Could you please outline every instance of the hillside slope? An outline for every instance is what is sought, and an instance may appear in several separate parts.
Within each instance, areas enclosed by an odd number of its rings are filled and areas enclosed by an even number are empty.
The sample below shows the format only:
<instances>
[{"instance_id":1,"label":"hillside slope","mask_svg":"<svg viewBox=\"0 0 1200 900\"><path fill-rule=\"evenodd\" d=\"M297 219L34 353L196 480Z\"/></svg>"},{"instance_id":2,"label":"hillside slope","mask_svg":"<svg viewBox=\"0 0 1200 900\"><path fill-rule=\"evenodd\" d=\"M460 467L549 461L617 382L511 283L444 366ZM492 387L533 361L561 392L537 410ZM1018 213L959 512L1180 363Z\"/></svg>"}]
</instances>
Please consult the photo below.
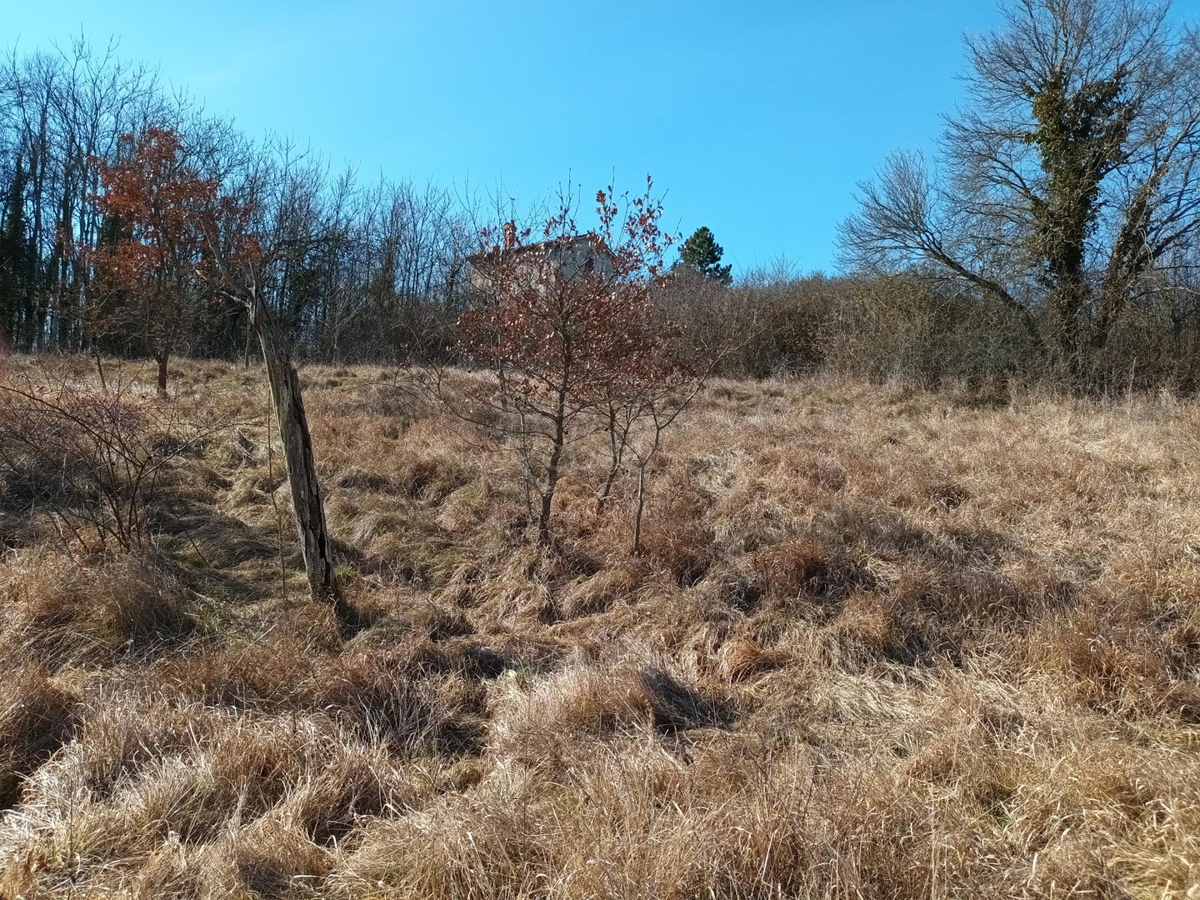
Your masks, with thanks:
<instances>
[{"instance_id":1,"label":"hillside slope","mask_svg":"<svg viewBox=\"0 0 1200 900\"><path fill-rule=\"evenodd\" d=\"M602 435L576 445L558 516L560 547L541 553L529 541L516 459L435 406L413 398L397 373L371 368L305 369L309 412L346 594L369 624L345 641L322 608L306 600L278 447L268 453L268 405L257 370L187 361L175 373L171 453L151 503L152 553L89 552L49 505L58 473L7 465L0 511L0 789L0 897L815 897L1195 897L1200 863L1200 406L1168 398L1090 402L1033 396L994 397L834 380L713 383L673 433L653 473L644 555L629 556L628 484L600 517L593 496L606 468ZM91 379L90 363L67 360L75 377Z\"/></svg>"}]
</instances>

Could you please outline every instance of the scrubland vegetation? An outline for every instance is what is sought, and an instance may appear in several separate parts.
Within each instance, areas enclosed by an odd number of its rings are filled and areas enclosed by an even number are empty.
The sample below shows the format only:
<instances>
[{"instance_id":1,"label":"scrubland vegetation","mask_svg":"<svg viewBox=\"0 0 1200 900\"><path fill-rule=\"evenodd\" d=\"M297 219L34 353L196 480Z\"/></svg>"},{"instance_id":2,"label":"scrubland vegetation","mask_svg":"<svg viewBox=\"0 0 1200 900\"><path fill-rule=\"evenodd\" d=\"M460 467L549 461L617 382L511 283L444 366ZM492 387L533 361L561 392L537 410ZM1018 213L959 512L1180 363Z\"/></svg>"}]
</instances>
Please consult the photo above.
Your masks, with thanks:
<instances>
[{"instance_id":1,"label":"scrubland vegetation","mask_svg":"<svg viewBox=\"0 0 1200 900\"><path fill-rule=\"evenodd\" d=\"M937 161L897 153L858 188L857 209L840 227L838 275L733 271L710 228L675 234L661 188L597 190L592 218L579 184L531 207L403 182L366 183L277 137L254 141L144 70L81 40L58 54L11 52L0 66L0 900L47 898L546 898L872 898L1200 898L1200 240L1200 33L1141 0L1005 0L1000 30L967 40L967 105L949 118Z\"/></svg>"},{"instance_id":2,"label":"scrubland vegetation","mask_svg":"<svg viewBox=\"0 0 1200 900\"><path fill-rule=\"evenodd\" d=\"M1200 409L1169 394L1093 399L833 378L710 382L654 460L641 554L629 553L631 482L622 476L601 513L595 501L609 464L602 431L573 443L559 492L554 548L527 539L531 515L512 456L485 431L410 391L412 373L373 367L301 370L344 596L361 618L349 636L308 593L267 395L259 373L226 362L175 362L170 399L157 398L155 366L105 361L107 383L140 418L124 432L156 460L144 497L147 540L119 550L79 523L109 520L84 460L32 455L5 437L0 529L6 550L0 570L0 895L7 897L1187 897L1200 878L1200 483L1194 466ZM6 378L72 386L73 396L102 395L93 360L12 357ZM449 371L450 390L470 394L491 376Z\"/></svg>"}]
</instances>

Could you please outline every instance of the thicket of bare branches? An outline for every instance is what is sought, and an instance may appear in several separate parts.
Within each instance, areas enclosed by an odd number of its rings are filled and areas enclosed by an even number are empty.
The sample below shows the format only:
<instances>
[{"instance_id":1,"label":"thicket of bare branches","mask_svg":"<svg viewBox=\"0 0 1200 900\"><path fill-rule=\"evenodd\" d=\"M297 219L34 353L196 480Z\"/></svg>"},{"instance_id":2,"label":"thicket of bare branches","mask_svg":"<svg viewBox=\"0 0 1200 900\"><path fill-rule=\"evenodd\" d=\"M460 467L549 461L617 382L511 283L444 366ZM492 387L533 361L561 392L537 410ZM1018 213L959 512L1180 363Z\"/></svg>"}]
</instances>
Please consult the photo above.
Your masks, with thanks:
<instances>
[{"instance_id":1,"label":"thicket of bare branches","mask_svg":"<svg viewBox=\"0 0 1200 900\"><path fill-rule=\"evenodd\" d=\"M968 291L982 305L996 305L1018 321L1046 360L1078 381L1104 375L1106 352L1141 305L1171 303L1162 293L1187 282L1190 252L1200 226L1200 48L1196 32L1172 28L1164 5L1127 0L1012 0L1001 5L1004 27L968 41L970 93L966 108L948 119L942 155L933 169L919 154L896 153L882 166L875 181L862 184L860 210L841 229L846 261L869 272L916 270L944 284L943 291Z\"/></svg>"},{"instance_id":2,"label":"thicket of bare branches","mask_svg":"<svg viewBox=\"0 0 1200 900\"><path fill-rule=\"evenodd\" d=\"M22 371L6 371L0 385L0 476L5 486L4 504L8 515L50 518L68 552L94 552L114 549L144 554L152 549L152 503L167 466L203 436L181 420L176 405L163 396L147 396L142 386L120 374L101 385L48 366L35 366Z\"/></svg>"}]
</instances>

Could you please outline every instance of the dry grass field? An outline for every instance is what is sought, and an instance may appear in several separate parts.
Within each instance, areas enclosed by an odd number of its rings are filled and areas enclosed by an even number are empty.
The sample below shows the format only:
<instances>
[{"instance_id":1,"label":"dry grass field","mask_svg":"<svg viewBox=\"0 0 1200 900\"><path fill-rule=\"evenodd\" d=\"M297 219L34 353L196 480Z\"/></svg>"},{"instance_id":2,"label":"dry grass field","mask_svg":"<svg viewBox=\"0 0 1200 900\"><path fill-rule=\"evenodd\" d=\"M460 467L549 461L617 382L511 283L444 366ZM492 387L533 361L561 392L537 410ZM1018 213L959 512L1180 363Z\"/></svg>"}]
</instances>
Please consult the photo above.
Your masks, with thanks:
<instances>
[{"instance_id":1,"label":"dry grass field","mask_svg":"<svg viewBox=\"0 0 1200 900\"><path fill-rule=\"evenodd\" d=\"M1200 405L1168 396L1086 401L1028 394L987 396L831 379L712 383L676 427L654 467L643 555L629 556L628 484L601 517L593 499L607 462L601 436L575 445L557 516L560 545L551 553L533 546L514 458L432 404L415 401L395 371L309 367L302 372L343 586L366 626L348 640L307 596L278 446L269 453L267 397L258 369L185 361L173 372L172 453L150 499L151 551L101 553L50 511L47 471L8 466L0 512L0 897L170 897L496 898L1197 898L1200 886ZM90 362L64 360L74 378L94 378Z\"/></svg>"}]
</instances>

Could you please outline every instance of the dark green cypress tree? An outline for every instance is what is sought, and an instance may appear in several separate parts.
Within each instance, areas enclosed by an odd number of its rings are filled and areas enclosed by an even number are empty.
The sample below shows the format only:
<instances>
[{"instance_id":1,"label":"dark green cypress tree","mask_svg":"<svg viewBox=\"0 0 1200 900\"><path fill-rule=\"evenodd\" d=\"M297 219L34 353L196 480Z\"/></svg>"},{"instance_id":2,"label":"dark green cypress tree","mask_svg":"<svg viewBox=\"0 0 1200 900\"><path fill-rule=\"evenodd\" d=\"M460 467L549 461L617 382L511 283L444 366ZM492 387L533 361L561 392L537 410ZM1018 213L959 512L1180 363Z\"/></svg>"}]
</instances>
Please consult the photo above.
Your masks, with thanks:
<instances>
[{"instance_id":1,"label":"dark green cypress tree","mask_svg":"<svg viewBox=\"0 0 1200 900\"><path fill-rule=\"evenodd\" d=\"M694 271L703 277L728 285L731 281L731 265L720 265L724 250L716 241L709 227L701 226L681 246L679 265Z\"/></svg>"},{"instance_id":2,"label":"dark green cypress tree","mask_svg":"<svg viewBox=\"0 0 1200 900\"><path fill-rule=\"evenodd\" d=\"M18 158L6 198L0 234L0 341L15 342L22 331L22 313L29 307L34 278L34 262L24 209L24 198L26 178L21 160Z\"/></svg>"}]
</instances>

